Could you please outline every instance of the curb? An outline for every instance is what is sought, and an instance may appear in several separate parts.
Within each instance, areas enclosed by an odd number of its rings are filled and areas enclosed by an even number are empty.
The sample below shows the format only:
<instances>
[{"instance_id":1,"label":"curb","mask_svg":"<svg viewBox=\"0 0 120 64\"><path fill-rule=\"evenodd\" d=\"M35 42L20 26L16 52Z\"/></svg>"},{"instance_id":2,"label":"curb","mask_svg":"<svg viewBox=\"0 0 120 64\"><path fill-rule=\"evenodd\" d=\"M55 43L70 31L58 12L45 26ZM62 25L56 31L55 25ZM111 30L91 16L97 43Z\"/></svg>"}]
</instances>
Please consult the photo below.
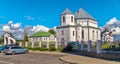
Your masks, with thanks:
<instances>
[{"instance_id":1,"label":"curb","mask_svg":"<svg viewBox=\"0 0 120 64\"><path fill-rule=\"evenodd\" d=\"M65 63L72 64L79 64L77 63L66 61L60 58L58 58L59 60Z\"/></svg>"},{"instance_id":2,"label":"curb","mask_svg":"<svg viewBox=\"0 0 120 64\"><path fill-rule=\"evenodd\" d=\"M10 64L15 64L13 63L4 61L0 61L0 62Z\"/></svg>"}]
</instances>

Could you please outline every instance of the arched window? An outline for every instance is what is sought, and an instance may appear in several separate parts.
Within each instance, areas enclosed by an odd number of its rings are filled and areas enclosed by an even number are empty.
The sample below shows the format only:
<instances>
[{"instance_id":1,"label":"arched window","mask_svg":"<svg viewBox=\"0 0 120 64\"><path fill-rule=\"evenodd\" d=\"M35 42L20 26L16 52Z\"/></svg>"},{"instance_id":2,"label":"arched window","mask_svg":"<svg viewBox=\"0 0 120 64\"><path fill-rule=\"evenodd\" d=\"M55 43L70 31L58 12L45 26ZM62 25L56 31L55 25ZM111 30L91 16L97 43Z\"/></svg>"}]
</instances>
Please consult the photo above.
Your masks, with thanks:
<instances>
[{"instance_id":1,"label":"arched window","mask_svg":"<svg viewBox=\"0 0 120 64\"><path fill-rule=\"evenodd\" d=\"M65 22L65 16L63 16L63 22Z\"/></svg>"},{"instance_id":2,"label":"arched window","mask_svg":"<svg viewBox=\"0 0 120 64\"><path fill-rule=\"evenodd\" d=\"M64 35L64 31L62 31L62 35Z\"/></svg>"},{"instance_id":3,"label":"arched window","mask_svg":"<svg viewBox=\"0 0 120 64\"><path fill-rule=\"evenodd\" d=\"M96 34L97 37L97 41L98 39L98 31L96 31L97 36Z\"/></svg>"},{"instance_id":4,"label":"arched window","mask_svg":"<svg viewBox=\"0 0 120 64\"><path fill-rule=\"evenodd\" d=\"M84 39L84 30L82 30L82 39Z\"/></svg>"},{"instance_id":5,"label":"arched window","mask_svg":"<svg viewBox=\"0 0 120 64\"><path fill-rule=\"evenodd\" d=\"M92 33L93 41L94 39L94 31L93 29Z\"/></svg>"},{"instance_id":6,"label":"arched window","mask_svg":"<svg viewBox=\"0 0 120 64\"><path fill-rule=\"evenodd\" d=\"M73 22L73 16L71 16L71 22Z\"/></svg>"},{"instance_id":7,"label":"arched window","mask_svg":"<svg viewBox=\"0 0 120 64\"><path fill-rule=\"evenodd\" d=\"M73 37L75 35L75 31L73 31Z\"/></svg>"}]
</instances>

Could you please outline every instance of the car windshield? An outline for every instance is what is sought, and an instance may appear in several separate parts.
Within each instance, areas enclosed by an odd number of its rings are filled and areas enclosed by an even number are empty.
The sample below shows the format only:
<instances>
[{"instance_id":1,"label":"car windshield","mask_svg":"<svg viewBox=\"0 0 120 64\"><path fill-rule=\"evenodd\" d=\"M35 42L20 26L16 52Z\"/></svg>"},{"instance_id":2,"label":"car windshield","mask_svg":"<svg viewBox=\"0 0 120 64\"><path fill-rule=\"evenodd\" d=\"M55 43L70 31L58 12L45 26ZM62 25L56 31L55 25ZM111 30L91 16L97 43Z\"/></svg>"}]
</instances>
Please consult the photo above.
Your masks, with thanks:
<instances>
[{"instance_id":1,"label":"car windshield","mask_svg":"<svg viewBox=\"0 0 120 64\"><path fill-rule=\"evenodd\" d=\"M9 49L9 47L6 47L6 49Z\"/></svg>"}]
</instances>

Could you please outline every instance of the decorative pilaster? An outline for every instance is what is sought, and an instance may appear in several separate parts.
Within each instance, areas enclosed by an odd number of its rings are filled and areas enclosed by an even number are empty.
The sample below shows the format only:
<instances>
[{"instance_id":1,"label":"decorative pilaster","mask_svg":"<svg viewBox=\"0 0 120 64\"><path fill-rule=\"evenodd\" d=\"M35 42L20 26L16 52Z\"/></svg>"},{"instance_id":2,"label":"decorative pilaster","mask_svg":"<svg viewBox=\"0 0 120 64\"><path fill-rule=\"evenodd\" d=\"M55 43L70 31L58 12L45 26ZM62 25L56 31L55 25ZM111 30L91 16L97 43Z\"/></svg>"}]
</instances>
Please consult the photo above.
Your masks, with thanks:
<instances>
[{"instance_id":1,"label":"decorative pilaster","mask_svg":"<svg viewBox=\"0 0 120 64\"><path fill-rule=\"evenodd\" d=\"M39 45L39 47L43 47L42 46L41 44L42 44L40 40Z\"/></svg>"},{"instance_id":2,"label":"decorative pilaster","mask_svg":"<svg viewBox=\"0 0 120 64\"><path fill-rule=\"evenodd\" d=\"M98 53L102 53L101 44L102 43L101 40L98 40L97 43L97 48L96 46L97 52Z\"/></svg>"},{"instance_id":3,"label":"decorative pilaster","mask_svg":"<svg viewBox=\"0 0 120 64\"><path fill-rule=\"evenodd\" d=\"M81 44L81 51L85 50L84 49L84 41L82 39Z\"/></svg>"},{"instance_id":4,"label":"decorative pilaster","mask_svg":"<svg viewBox=\"0 0 120 64\"><path fill-rule=\"evenodd\" d=\"M55 47L57 50L58 46L58 43L56 41L55 43Z\"/></svg>"},{"instance_id":5,"label":"decorative pilaster","mask_svg":"<svg viewBox=\"0 0 120 64\"><path fill-rule=\"evenodd\" d=\"M49 48L49 41L47 41L47 44L46 48Z\"/></svg>"},{"instance_id":6,"label":"decorative pilaster","mask_svg":"<svg viewBox=\"0 0 120 64\"><path fill-rule=\"evenodd\" d=\"M92 41L90 39L88 42L88 52L90 52L92 48Z\"/></svg>"},{"instance_id":7,"label":"decorative pilaster","mask_svg":"<svg viewBox=\"0 0 120 64\"><path fill-rule=\"evenodd\" d=\"M19 42L19 46L22 47L22 42Z\"/></svg>"},{"instance_id":8,"label":"decorative pilaster","mask_svg":"<svg viewBox=\"0 0 120 64\"><path fill-rule=\"evenodd\" d=\"M32 48L34 48L34 42L32 42Z\"/></svg>"},{"instance_id":9,"label":"decorative pilaster","mask_svg":"<svg viewBox=\"0 0 120 64\"><path fill-rule=\"evenodd\" d=\"M28 47L28 42L25 42L25 47Z\"/></svg>"}]
</instances>

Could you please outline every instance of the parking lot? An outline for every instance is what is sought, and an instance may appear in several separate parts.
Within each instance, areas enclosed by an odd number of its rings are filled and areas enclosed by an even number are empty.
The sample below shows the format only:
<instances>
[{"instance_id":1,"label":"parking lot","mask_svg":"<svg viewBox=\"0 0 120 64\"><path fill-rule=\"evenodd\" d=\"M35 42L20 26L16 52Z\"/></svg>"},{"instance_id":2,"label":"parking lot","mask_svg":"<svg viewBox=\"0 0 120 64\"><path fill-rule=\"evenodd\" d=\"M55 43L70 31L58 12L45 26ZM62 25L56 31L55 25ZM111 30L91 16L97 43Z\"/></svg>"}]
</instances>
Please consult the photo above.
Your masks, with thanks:
<instances>
[{"instance_id":1,"label":"parking lot","mask_svg":"<svg viewBox=\"0 0 120 64\"><path fill-rule=\"evenodd\" d=\"M47 54L33 53L23 54L9 55L5 55L2 53L0 53L0 63L5 64L66 64L58 59L61 55L57 55Z\"/></svg>"}]
</instances>

